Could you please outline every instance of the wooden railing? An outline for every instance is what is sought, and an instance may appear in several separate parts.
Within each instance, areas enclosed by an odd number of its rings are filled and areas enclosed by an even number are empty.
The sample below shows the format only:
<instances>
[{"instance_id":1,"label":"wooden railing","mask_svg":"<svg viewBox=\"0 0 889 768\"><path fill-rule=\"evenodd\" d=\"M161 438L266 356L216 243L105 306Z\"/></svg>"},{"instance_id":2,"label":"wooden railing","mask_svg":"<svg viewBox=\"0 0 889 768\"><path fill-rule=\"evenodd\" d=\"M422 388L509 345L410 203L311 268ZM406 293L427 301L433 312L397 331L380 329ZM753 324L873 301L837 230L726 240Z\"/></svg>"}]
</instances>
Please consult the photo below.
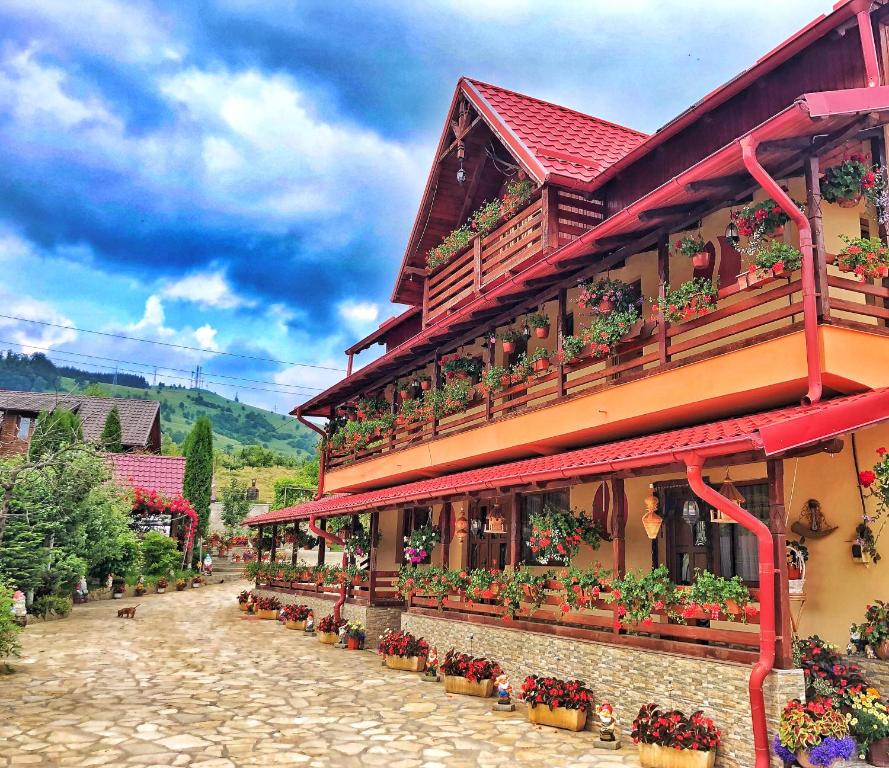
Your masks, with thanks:
<instances>
[{"instance_id":1,"label":"wooden railing","mask_svg":"<svg viewBox=\"0 0 889 768\"><path fill-rule=\"evenodd\" d=\"M622 627L617 617L616 607L600 599L592 601L592 607L565 612L561 610L564 588L559 581L550 581L545 591L540 606L526 600L512 617L496 600L468 600L462 592L451 592L440 601L435 595L412 594L408 603L408 612L568 637L644 648L688 655L749 663L757 659L759 639L755 626L759 623L758 614L748 617L745 624L735 621L715 621L701 610L687 616L684 624L672 622L663 611L654 612L650 623L639 623L627 628ZM753 598L758 600L758 590L751 590Z\"/></svg>"},{"instance_id":2,"label":"wooden railing","mask_svg":"<svg viewBox=\"0 0 889 768\"><path fill-rule=\"evenodd\" d=\"M889 334L889 289L883 284L875 284L871 282L863 282L839 276L830 275L828 279L829 293L827 305L828 321L832 324L883 334Z\"/></svg>"},{"instance_id":3,"label":"wooden railing","mask_svg":"<svg viewBox=\"0 0 889 768\"><path fill-rule=\"evenodd\" d=\"M375 570L365 577L347 584L347 602L366 605L402 605L403 600L397 590L398 571L383 571ZM310 580L300 580L288 582L272 579L265 583L256 585L290 594L303 595L307 597L319 597L334 600L339 596L342 588L340 584L325 584Z\"/></svg>"},{"instance_id":4,"label":"wooden railing","mask_svg":"<svg viewBox=\"0 0 889 768\"><path fill-rule=\"evenodd\" d=\"M742 291L736 284L721 290L718 309L683 323L666 325L652 321L639 322L619 346L616 355L601 359L579 359L569 364L553 365L545 372L486 396L480 395L461 413L438 419L430 418L396 427L390 434L358 451L329 452L327 465L330 469L404 448L433 438L457 433L521 411L542 407L634 379L798 330L802 325L801 279L782 279L752 290ZM889 317L889 311L881 307L857 304L855 308L874 317ZM853 283L860 290L881 291L885 289Z\"/></svg>"},{"instance_id":5,"label":"wooden railing","mask_svg":"<svg viewBox=\"0 0 889 768\"><path fill-rule=\"evenodd\" d=\"M457 309L484 289L492 287L505 277L521 268L548 248L555 248L578 237L602 221L604 216L602 201L591 201L572 193L549 189L536 193L529 204L488 235L474 238L464 249L456 254L445 264L433 270L426 280L424 298L424 322L428 322L443 313Z\"/></svg>"}]
</instances>

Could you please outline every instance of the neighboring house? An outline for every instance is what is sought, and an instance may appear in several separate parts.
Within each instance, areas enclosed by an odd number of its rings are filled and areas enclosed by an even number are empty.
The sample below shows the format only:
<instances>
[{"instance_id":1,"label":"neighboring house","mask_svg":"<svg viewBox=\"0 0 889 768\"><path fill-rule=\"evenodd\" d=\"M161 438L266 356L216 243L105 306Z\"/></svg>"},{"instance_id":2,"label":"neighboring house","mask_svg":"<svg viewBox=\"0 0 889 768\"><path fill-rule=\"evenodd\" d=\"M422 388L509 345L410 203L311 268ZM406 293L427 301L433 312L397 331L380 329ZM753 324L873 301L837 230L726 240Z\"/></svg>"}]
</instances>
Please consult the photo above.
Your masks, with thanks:
<instances>
[{"instance_id":1,"label":"neighboring house","mask_svg":"<svg viewBox=\"0 0 889 768\"><path fill-rule=\"evenodd\" d=\"M106 419L112 408L116 406L120 416L124 449L130 452L161 453L160 405L158 401L137 399L98 397L61 393L43 393L0 390L0 455L25 452L28 447L37 417L41 411L50 411L57 407L74 411L80 416L85 440L99 442Z\"/></svg>"},{"instance_id":2,"label":"neighboring house","mask_svg":"<svg viewBox=\"0 0 889 768\"><path fill-rule=\"evenodd\" d=\"M138 487L151 491L156 491L163 496L168 498L182 495L186 458L179 456L165 456L149 454L128 453L124 454L107 454L107 458L112 467L113 481L121 487L130 489Z\"/></svg>"},{"instance_id":3,"label":"neighboring house","mask_svg":"<svg viewBox=\"0 0 889 768\"><path fill-rule=\"evenodd\" d=\"M874 500L860 494L858 471L872 468L889 440L889 283L879 271L856 280L839 258L849 238L885 236L876 211L855 195L822 199L821 173L860 155L885 164L889 108L889 5L841 0L835 7L650 136L488 84L462 78L457 85L391 298L412 308L348 350L349 358L378 343L387 351L294 410L298 418L328 419L320 486L331 496L248 519L246 525L279 533L336 516L370 516L371 576L348 590L344 613L366 623L368 639L399 624L442 649L454 647L501 661L514 682L533 672L587 680L627 726L645 701L707 711L725 734L716 765L743 768L768 765L768 737L786 700L806 695L801 671L793 668L791 642L795 629L845 646L851 621L862 621L867 603L886 596L886 564L875 564L855 529L877 512ZM593 589L596 562L618 577L663 568L675 586L707 585L698 572L742 579L759 611L746 623L727 621L735 610L691 611L681 623L655 602L630 622L623 602L645 590ZM608 534L607 544L581 547L573 564L585 570L582 599L556 576L533 588L469 593L462 574L471 570L476 584L546 573L531 540L533 522L572 524L568 510L585 510ZM408 536L438 531L426 563L452 571L446 580L424 585L422 572L403 612L393 585ZM775 201L775 219L760 255L789 246L784 269L749 272L748 238L736 217L752 202L761 204L755 227L767 216L768 197ZM607 278L624 282L630 301L645 299L639 321L614 328L614 308L591 298L583 286ZM718 304L682 317L682 295L664 302L663 312L650 300L693 280L719 278ZM275 594L325 612L339 595L324 596L313 584L277 583ZM809 575L788 574L788 529L807 538ZM471 212L500 197L500 209L487 205L481 234L465 225ZM701 235L701 247L678 253L673 243L686 235ZM530 181L530 196L511 202L510 181ZM517 594L526 596L513 615L501 601Z\"/></svg>"}]
</instances>

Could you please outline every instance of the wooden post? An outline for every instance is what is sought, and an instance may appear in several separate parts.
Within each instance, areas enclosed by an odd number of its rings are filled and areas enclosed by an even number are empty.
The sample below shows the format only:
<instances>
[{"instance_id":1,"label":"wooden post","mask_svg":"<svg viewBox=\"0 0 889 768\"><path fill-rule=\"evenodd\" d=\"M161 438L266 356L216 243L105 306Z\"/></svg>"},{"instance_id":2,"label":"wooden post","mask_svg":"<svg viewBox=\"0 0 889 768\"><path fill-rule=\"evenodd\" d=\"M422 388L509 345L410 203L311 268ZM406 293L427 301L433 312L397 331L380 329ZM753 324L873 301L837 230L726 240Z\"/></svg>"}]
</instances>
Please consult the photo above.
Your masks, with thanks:
<instances>
[{"instance_id":1,"label":"wooden post","mask_svg":"<svg viewBox=\"0 0 889 768\"><path fill-rule=\"evenodd\" d=\"M509 542L508 549L509 563L515 567L521 564L522 551L521 545L522 525L522 518L518 494L511 494L508 499L509 507Z\"/></svg>"},{"instance_id":2,"label":"wooden post","mask_svg":"<svg viewBox=\"0 0 889 768\"><path fill-rule=\"evenodd\" d=\"M556 250L559 246L558 207L558 190L554 187L545 187L542 192L541 208L542 224L542 246L544 254Z\"/></svg>"},{"instance_id":3,"label":"wooden post","mask_svg":"<svg viewBox=\"0 0 889 768\"><path fill-rule=\"evenodd\" d=\"M482 237L478 235L473 239L473 266L474 288L476 294L480 294L482 282Z\"/></svg>"},{"instance_id":4,"label":"wooden post","mask_svg":"<svg viewBox=\"0 0 889 768\"><path fill-rule=\"evenodd\" d=\"M325 564L325 556L326 542L323 537L319 537L318 552L317 565L321 566ZM323 518L318 522L317 527L322 530L326 530L326 519Z\"/></svg>"},{"instance_id":5,"label":"wooden post","mask_svg":"<svg viewBox=\"0 0 889 768\"><path fill-rule=\"evenodd\" d=\"M449 568L449 558L450 548L454 527L452 522L453 514L451 502L444 502L442 507L440 519L441 539L441 567L446 569Z\"/></svg>"},{"instance_id":6,"label":"wooden post","mask_svg":"<svg viewBox=\"0 0 889 768\"><path fill-rule=\"evenodd\" d=\"M557 303L557 325L556 329L557 337L557 353L558 357L557 374L557 397L562 398L565 394L565 379L564 364L561 358L561 353L563 349L563 340L566 326L567 308L567 289L563 288L558 292Z\"/></svg>"},{"instance_id":7,"label":"wooden post","mask_svg":"<svg viewBox=\"0 0 889 768\"><path fill-rule=\"evenodd\" d=\"M294 565L298 562L298 557L299 547L298 543L299 531L299 522L294 520L293 527L293 537L294 539L292 549L291 560L291 564Z\"/></svg>"},{"instance_id":8,"label":"wooden post","mask_svg":"<svg viewBox=\"0 0 889 768\"><path fill-rule=\"evenodd\" d=\"M488 357L487 364L489 368L494 366L496 358L496 336L492 330L489 342L492 337L495 340L489 345L487 357ZM485 420L490 421L492 417L493 396L491 388L487 390L485 401Z\"/></svg>"},{"instance_id":9,"label":"wooden post","mask_svg":"<svg viewBox=\"0 0 889 768\"><path fill-rule=\"evenodd\" d=\"M270 562L272 563L276 562L277 540L278 527L275 523L272 527L272 540L270 552Z\"/></svg>"},{"instance_id":10,"label":"wooden post","mask_svg":"<svg viewBox=\"0 0 889 768\"><path fill-rule=\"evenodd\" d=\"M817 156L811 155L806 158L804 166L808 216L812 232L813 252L815 263L815 275L818 316L820 321L830 321L830 303L827 268L821 205L821 196L819 178L819 160Z\"/></svg>"},{"instance_id":11,"label":"wooden post","mask_svg":"<svg viewBox=\"0 0 889 768\"><path fill-rule=\"evenodd\" d=\"M436 349L433 362L433 386L435 390L439 390L441 387L441 377L440 350ZM432 419L432 428L431 426L432 437L436 436L438 432L438 419L433 412Z\"/></svg>"},{"instance_id":12,"label":"wooden post","mask_svg":"<svg viewBox=\"0 0 889 768\"><path fill-rule=\"evenodd\" d=\"M625 491L623 478L613 478L611 483L613 512L612 517L612 567L614 575L621 578L626 571L625 550L625 532L627 512L625 502ZM617 606L615 603L613 622L613 634L620 634L620 618L617 612Z\"/></svg>"},{"instance_id":13,"label":"wooden post","mask_svg":"<svg viewBox=\"0 0 889 768\"><path fill-rule=\"evenodd\" d=\"M784 472L783 461L779 459L768 459L767 466L769 505L769 527L773 534L776 571L774 576L776 593L775 607L776 641L775 667L781 669L793 668L792 653L792 629L789 598L786 550L786 516L784 500Z\"/></svg>"},{"instance_id":14,"label":"wooden post","mask_svg":"<svg viewBox=\"0 0 889 768\"><path fill-rule=\"evenodd\" d=\"M377 540L379 529L379 511L374 511L370 513L370 546L368 570L369 570L369 584L368 601L369 605L375 605L375 600L377 573Z\"/></svg>"},{"instance_id":15,"label":"wooden post","mask_svg":"<svg viewBox=\"0 0 889 768\"><path fill-rule=\"evenodd\" d=\"M666 294L666 289L670 279L669 250L669 233L663 232L660 237L658 243L658 278L659 282L658 297L663 298ZM667 326L663 313L660 313L658 328L658 345L660 364L665 365L669 362L668 347Z\"/></svg>"},{"instance_id":16,"label":"wooden post","mask_svg":"<svg viewBox=\"0 0 889 768\"><path fill-rule=\"evenodd\" d=\"M886 166L885 128L881 128L879 135L873 137L870 142L872 158L872 162L882 167ZM878 224L878 231L880 239L886 244L887 239L887 229L885 224L880 220L884 212L879 208L877 212ZM889 288L889 278L883 278L879 284L884 288ZM878 303L884 308L889 308L889 299L885 298ZM886 37L884 27L881 27L882 36L885 42ZM884 325L889 325L889 320L878 321Z\"/></svg>"},{"instance_id":17,"label":"wooden post","mask_svg":"<svg viewBox=\"0 0 889 768\"><path fill-rule=\"evenodd\" d=\"M256 551L257 555L257 562L262 563L262 544L264 532L264 526L258 526L257 541Z\"/></svg>"}]
</instances>

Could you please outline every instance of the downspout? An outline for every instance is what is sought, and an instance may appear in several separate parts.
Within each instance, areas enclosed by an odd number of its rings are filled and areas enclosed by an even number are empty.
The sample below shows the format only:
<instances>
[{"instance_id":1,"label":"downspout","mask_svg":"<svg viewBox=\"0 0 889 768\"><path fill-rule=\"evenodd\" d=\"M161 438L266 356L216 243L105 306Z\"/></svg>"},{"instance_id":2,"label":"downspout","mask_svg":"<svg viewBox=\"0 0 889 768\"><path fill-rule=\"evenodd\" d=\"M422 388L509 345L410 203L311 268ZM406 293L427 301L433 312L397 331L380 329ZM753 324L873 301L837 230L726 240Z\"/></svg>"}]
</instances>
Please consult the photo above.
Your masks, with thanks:
<instances>
[{"instance_id":1,"label":"downspout","mask_svg":"<svg viewBox=\"0 0 889 768\"><path fill-rule=\"evenodd\" d=\"M881 81L871 18L870 14L871 0L856 0L853 5L857 21L868 87L874 87L880 85Z\"/></svg>"},{"instance_id":2,"label":"downspout","mask_svg":"<svg viewBox=\"0 0 889 768\"><path fill-rule=\"evenodd\" d=\"M315 501L323 497L326 463L326 435L325 431L302 416L302 409L298 408L296 412L296 418L302 424L319 434L321 438L321 445L319 457L319 477L318 486L315 497Z\"/></svg>"},{"instance_id":3,"label":"downspout","mask_svg":"<svg viewBox=\"0 0 889 768\"><path fill-rule=\"evenodd\" d=\"M756 536L758 544L760 587L760 608L759 657L751 673L748 684L753 728L755 759L755 768L770 768L770 755L763 689L763 683L773 667L775 659L775 566L772 534L766 524L706 484L702 477L703 456L699 453L692 452L681 456L686 465L689 486L697 496L748 529Z\"/></svg>"},{"instance_id":4,"label":"downspout","mask_svg":"<svg viewBox=\"0 0 889 768\"><path fill-rule=\"evenodd\" d=\"M821 400L823 390L821 357L816 300L815 271L811 227L806 216L759 162L756 156L758 140L751 134L739 139L744 164L750 174L777 203L796 225L799 233L799 243L802 256L802 289L808 384L808 391L803 403L814 404Z\"/></svg>"},{"instance_id":5,"label":"downspout","mask_svg":"<svg viewBox=\"0 0 889 768\"><path fill-rule=\"evenodd\" d=\"M325 539L326 543L344 546L345 542L343 539L317 526L318 515L312 515L309 519L308 526L309 530L315 535ZM345 604L347 587L344 581L340 589L340 595L333 607L333 615L335 620L339 622L341 618L341 607ZM349 560L344 548L342 559L342 567L345 569Z\"/></svg>"}]
</instances>

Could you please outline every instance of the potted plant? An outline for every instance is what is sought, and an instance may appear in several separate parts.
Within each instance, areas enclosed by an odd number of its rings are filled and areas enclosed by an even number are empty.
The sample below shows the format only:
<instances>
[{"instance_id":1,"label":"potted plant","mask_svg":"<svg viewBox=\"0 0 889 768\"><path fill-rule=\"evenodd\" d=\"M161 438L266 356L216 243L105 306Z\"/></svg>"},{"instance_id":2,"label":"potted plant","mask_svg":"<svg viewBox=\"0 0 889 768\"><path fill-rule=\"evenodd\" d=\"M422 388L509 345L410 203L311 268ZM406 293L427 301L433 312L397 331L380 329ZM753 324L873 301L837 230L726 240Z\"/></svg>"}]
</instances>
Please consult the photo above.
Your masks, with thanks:
<instances>
[{"instance_id":1,"label":"potted plant","mask_svg":"<svg viewBox=\"0 0 889 768\"><path fill-rule=\"evenodd\" d=\"M498 663L484 658L475 658L467 654L450 649L441 664L440 669L444 676L445 690L450 693L474 696L486 698L491 696L493 692L494 679L502 673L502 669Z\"/></svg>"},{"instance_id":2,"label":"potted plant","mask_svg":"<svg viewBox=\"0 0 889 768\"><path fill-rule=\"evenodd\" d=\"M527 357L527 361L530 365L533 371L540 373L546 372L550 366L550 351L542 347L535 350L532 354Z\"/></svg>"},{"instance_id":3,"label":"potted plant","mask_svg":"<svg viewBox=\"0 0 889 768\"><path fill-rule=\"evenodd\" d=\"M342 619L336 620L332 614L330 614L321 618L318 623L316 629L319 641L325 644L333 645L337 643L339 639L339 629L347 623Z\"/></svg>"},{"instance_id":4,"label":"potted plant","mask_svg":"<svg viewBox=\"0 0 889 768\"><path fill-rule=\"evenodd\" d=\"M880 238L851 238L841 235L846 245L837 256L835 263L842 272L854 274L856 278L862 281L869 279L886 278L889 274L889 251Z\"/></svg>"},{"instance_id":5,"label":"potted plant","mask_svg":"<svg viewBox=\"0 0 889 768\"><path fill-rule=\"evenodd\" d=\"M399 396L402 401L407 401L413 399L413 396L410 383L404 382L401 386L399 390Z\"/></svg>"},{"instance_id":6,"label":"potted plant","mask_svg":"<svg viewBox=\"0 0 889 768\"><path fill-rule=\"evenodd\" d=\"M578 306L590 309L602 314L608 313L617 309L624 310L634 305L633 292L630 286L622 280L605 277L594 282L588 281L580 283L578 297L576 302Z\"/></svg>"},{"instance_id":7,"label":"potted plant","mask_svg":"<svg viewBox=\"0 0 889 768\"><path fill-rule=\"evenodd\" d=\"M567 565L579 549L581 543L585 543L597 550L605 534L601 527L590 517L580 512L562 508L546 503L540 513L532 514L529 521L532 529L527 543L536 560L544 564L553 563Z\"/></svg>"},{"instance_id":8,"label":"potted plant","mask_svg":"<svg viewBox=\"0 0 889 768\"><path fill-rule=\"evenodd\" d=\"M679 710L665 711L653 702L642 706L632 725L631 736L634 742L639 745L639 758L643 768L713 768L717 749L720 742L720 733L710 718L705 717L700 710L687 717Z\"/></svg>"},{"instance_id":9,"label":"potted plant","mask_svg":"<svg viewBox=\"0 0 889 768\"><path fill-rule=\"evenodd\" d=\"M345 624L345 630L346 646L347 650L359 650L363 649L366 635L366 631L364 625L357 621L350 621Z\"/></svg>"},{"instance_id":10,"label":"potted plant","mask_svg":"<svg viewBox=\"0 0 889 768\"><path fill-rule=\"evenodd\" d=\"M468 575L468 583L466 589L466 595L469 600L492 600L498 596L500 591L503 574L501 572L491 569L478 568L480 569L473 569Z\"/></svg>"},{"instance_id":11,"label":"potted plant","mask_svg":"<svg viewBox=\"0 0 889 768\"><path fill-rule=\"evenodd\" d=\"M284 624L286 628L296 630L305 630L308 617L312 610L307 605L288 604L283 607L281 611L281 616L284 620Z\"/></svg>"},{"instance_id":12,"label":"potted plant","mask_svg":"<svg viewBox=\"0 0 889 768\"><path fill-rule=\"evenodd\" d=\"M252 601L252 594L249 590L244 590L239 593L237 600L238 600L239 608L242 611L247 612L249 608Z\"/></svg>"},{"instance_id":13,"label":"potted plant","mask_svg":"<svg viewBox=\"0 0 889 768\"><path fill-rule=\"evenodd\" d=\"M856 751L856 743L849 733L846 719L836 706L831 698L818 696L805 704L798 699L791 700L784 708L779 723L778 732L773 741L773 750L787 764L797 763L804 768L816 766L833 766L852 757Z\"/></svg>"},{"instance_id":14,"label":"potted plant","mask_svg":"<svg viewBox=\"0 0 889 768\"><path fill-rule=\"evenodd\" d=\"M532 675L527 677L522 686L521 696L527 706L528 716L531 723L550 726L578 732L584 729L587 717L593 703L593 693L582 680L563 680L555 678Z\"/></svg>"},{"instance_id":15,"label":"potted plant","mask_svg":"<svg viewBox=\"0 0 889 768\"><path fill-rule=\"evenodd\" d=\"M864 621L858 624L852 624L850 632L854 643L858 645L861 649L866 651L869 647L880 660L889 660L889 604L881 600L877 600L867 606Z\"/></svg>"},{"instance_id":16,"label":"potted plant","mask_svg":"<svg viewBox=\"0 0 889 768\"><path fill-rule=\"evenodd\" d=\"M417 382L421 390L425 392L431 389L432 380L431 376L425 374L417 376Z\"/></svg>"},{"instance_id":17,"label":"potted plant","mask_svg":"<svg viewBox=\"0 0 889 768\"><path fill-rule=\"evenodd\" d=\"M441 369L447 380L448 379L456 378L470 380L474 380L480 375L482 368L481 360L477 358L455 353L440 358Z\"/></svg>"},{"instance_id":18,"label":"potted plant","mask_svg":"<svg viewBox=\"0 0 889 768\"><path fill-rule=\"evenodd\" d=\"M192 577L191 584L192 588L198 588L202 585L203 581L203 577L199 574Z\"/></svg>"},{"instance_id":19,"label":"potted plant","mask_svg":"<svg viewBox=\"0 0 889 768\"><path fill-rule=\"evenodd\" d=\"M175 586L177 591L181 591L185 590L188 584L185 578L177 578Z\"/></svg>"},{"instance_id":20,"label":"potted plant","mask_svg":"<svg viewBox=\"0 0 889 768\"><path fill-rule=\"evenodd\" d=\"M385 665L391 669L419 672L424 671L429 653L429 645L423 638L419 638L406 631L393 632L387 629L379 639L378 653L383 656Z\"/></svg>"},{"instance_id":21,"label":"potted plant","mask_svg":"<svg viewBox=\"0 0 889 768\"><path fill-rule=\"evenodd\" d=\"M416 529L404 538L404 559L414 565L422 563L429 558L434 548L441 540L441 530L431 525L427 524Z\"/></svg>"},{"instance_id":22,"label":"potted plant","mask_svg":"<svg viewBox=\"0 0 889 768\"><path fill-rule=\"evenodd\" d=\"M124 597L126 589L126 582L124 578L119 576L116 576L112 578L111 590L113 599L120 599Z\"/></svg>"},{"instance_id":23,"label":"potted plant","mask_svg":"<svg viewBox=\"0 0 889 768\"><path fill-rule=\"evenodd\" d=\"M254 614L262 619L271 620L278 620L281 607L281 601L275 596L254 596L253 607Z\"/></svg>"},{"instance_id":24,"label":"potted plant","mask_svg":"<svg viewBox=\"0 0 889 768\"><path fill-rule=\"evenodd\" d=\"M738 276L739 287L744 288L758 287L779 278L789 278L792 273L801 267L801 254L799 250L779 240L772 240L756 251L753 262L746 271Z\"/></svg>"},{"instance_id":25,"label":"potted plant","mask_svg":"<svg viewBox=\"0 0 889 768\"><path fill-rule=\"evenodd\" d=\"M511 354L515 352L517 344L521 342L524 338L524 335L522 331L514 328L509 328L499 335L504 353Z\"/></svg>"},{"instance_id":26,"label":"potted plant","mask_svg":"<svg viewBox=\"0 0 889 768\"><path fill-rule=\"evenodd\" d=\"M850 730L858 745L858 756L869 764L883 768L889 766L889 711L876 689L871 688L850 695L848 701Z\"/></svg>"},{"instance_id":27,"label":"potted plant","mask_svg":"<svg viewBox=\"0 0 889 768\"><path fill-rule=\"evenodd\" d=\"M751 245L755 246L765 237L782 237L784 230L784 225L789 221L789 217L772 198L767 198L762 201L748 204L731 215L737 227L740 235L750 238ZM797 203L798 207L802 208L801 204Z\"/></svg>"},{"instance_id":28,"label":"potted plant","mask_svg":"<svg viewBox=\"0 0 889 768\"><path fill-rule=\"evenodd\" d=\"M698 235L688 235L677 240L674 245L674 252L679 255L690 258L695 269L706 269L710 264L711 257L702 236Z\"/></svg>"},{"instance_id":29,"label":"potted plant","mask_svg":"<svg viewBox=\"0 0 889 768\"><path fill-rule=\"evenodd\" d=\"M706 618L714 620L745 620L753 613L747 610L751 599L749 590L738 575L729 579L715 575L708 571L696 569L692 586L677 588L676 595L681 618L688 619L699 618L702 612Z\"/></svg>"},{"instance_id":30,"label":"potted plant","mask_svg":"<svg viewBox=\"0 0 889 768\"><path fill-rule=\"evenodd\" d=\"M155 586L156 592L159 594L164 594L168 585L168 581L166 577L161 577L156 581Z\"/></svg>"},{"instance_id":31,"label":"potted plant","mask_svg":"<svg viewBox=\"0 0 889 768\"><path fill-rule=\"evenodd\" d=\"M640 625L644 627L651 625L653 613L665 611L673 618L680 618L674 609L677 602L676 589L671 580L666 566L662 565L648 572L626 572L623 577L612 579L609 591L602 596L605 601L617 605L617 615L622 626L630 628Z\"/></svg>"},{"instance_id":32,"label":"potted plant","mask_svg":"<svg viewBox=\"0 0 889 768\"><path fill-rule=\"evenodd\" d=\"M867 163L865 157L859 154L852 154L849 159L826 169L820 181L820 186L822 198L829 203L833 203L845 208L856 207L865 193L869 195L877 186L877 175Z\"/></svg>"},{"instance_id":33,"label":"potted plant","mask_svg":"<svg viewBox=\"0 0 889 768\"><path fill-rule=\"evenodd\" d=\"M134 592L135 596L142 596L147 593L147 588L143 576L140 576L137 582L134 586Z\"/></svg>"},{"instance_id":34,"label":"potted plant","mask_svg":"<svg viewBox=\"0 0 889 768\"><path fill-rule=\"evenodd\" d=\"M492 365L487 368L482 376L481 383L487 391L492 392L509 388L512 383L511 375L508 369L503 366Z\"/></svg>"},{"instance_id":35,"label":"potted plant","mask_svg":"<svg viewBox=\"0 0 889 768\"><path fill-rule=\"evenodd\" d=\"M677 323L689 320L695 317L704 315L715 309L717 305L718 293L715 283L711 280L704 278L695 278L682 284L677 289L671 289L668 284L665 289L665 294L656 301L658 309L666 321L672 323Z\"/></svg>"},{"instance_id":36,"label":"potted plant","mask_svg":"<svg viewBox=\"0 0 889 768\"><path fill-rule=\"evenodd\" d=\"M805 543L805 537L800 537L799 540L790 539L786 541L786 552L789 590L790 594L795 595L800 595L804 593L806 564L809 556L808 548Z\"/></svg>"},{"instance_id":37,"label":"potted plant","mask_svg":"<svg viewBox=\"0 0 889 768\"><path fill-rule=\"evenodd\" d=\"M550 319L545 313L532 313L527 316L526 320L528 327L532 329L536 338L544 339L548 338L550 326Z\"/></svg>"}]
</instances>

